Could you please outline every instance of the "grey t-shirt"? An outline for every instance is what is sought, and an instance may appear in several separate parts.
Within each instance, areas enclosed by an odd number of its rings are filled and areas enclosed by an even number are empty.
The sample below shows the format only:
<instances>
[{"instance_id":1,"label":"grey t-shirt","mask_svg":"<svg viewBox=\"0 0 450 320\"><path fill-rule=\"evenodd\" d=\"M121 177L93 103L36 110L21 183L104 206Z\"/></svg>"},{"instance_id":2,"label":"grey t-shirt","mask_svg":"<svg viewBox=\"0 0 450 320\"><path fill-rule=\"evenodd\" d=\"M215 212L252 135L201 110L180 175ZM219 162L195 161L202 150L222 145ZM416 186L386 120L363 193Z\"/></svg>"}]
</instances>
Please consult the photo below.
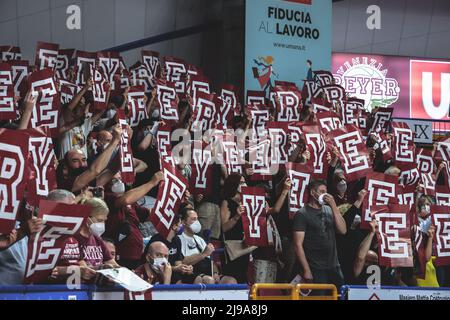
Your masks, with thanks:
<instances>
[{"instance_id":1,"label":"grey t-shirt","mask_svg":"<svg viewBox=\"0 0 450 320\"><path fill-rule=\"evenodd\" d=\"M28 237L24 237L24 238L15 243L11 246L4 250L0 250L0 285L17 285L22 284L25 272L27 255L28 251Z\"/></svg>"},{"instance_id":2,"label":"grey t-shirt","mask_svg":"<svg viewBox=\"0 0 450 320\"><path fill-rule=\"evenodd\" d=\"M303 246L308 263L311 268L322 270L338 267L339 265L337 254L334 221L332 210L329 206L325 205L320 209L316 209L307 205L298 211L294 218L293 231L305 231L305 236Z\"/></svg>"}]
</instances>

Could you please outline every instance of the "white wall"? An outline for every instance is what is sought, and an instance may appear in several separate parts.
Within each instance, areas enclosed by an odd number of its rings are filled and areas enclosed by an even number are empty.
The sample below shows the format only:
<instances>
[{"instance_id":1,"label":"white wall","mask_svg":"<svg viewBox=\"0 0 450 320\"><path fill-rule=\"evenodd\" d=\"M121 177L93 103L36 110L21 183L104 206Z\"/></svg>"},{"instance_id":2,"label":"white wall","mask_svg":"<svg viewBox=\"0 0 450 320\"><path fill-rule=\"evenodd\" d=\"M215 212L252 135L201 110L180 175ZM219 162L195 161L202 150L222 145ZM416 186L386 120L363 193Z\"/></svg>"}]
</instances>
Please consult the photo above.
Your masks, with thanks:
<instances>
[{"instance_id":1,"label":"white wall","mask_svg":"<svg viewBox=\"0 0 450 320\"><path fill-rule=\"evenodd\" d=\"M450 0L345 0L333 3L333 52L349 52L398 55L438 58L450 58ZM381 30L369 30L366 25L367 16L366 11L368 5L377 4L381 9Z\"/></svg>"},{"instance_id":2,"label":"white wall","mask_svg":"<svg viewBox=\"0 0 450 320\"><path fill-rule=\"evenodd\" d=\"M20 46L25 59L34 62L35 48L37 41L54 42L60 44L62 48L75 48L87 51L96 51L159 34L199 24L204 21L205 11L204 0L74 0L0 0L0 45L12 44ZM194 35L188 37L156 44L145 48L158 51L163 55L172 55L179 56L194 64L199 64L201 55L201 35ZM67 30L66 25L66 9L70 4L75 4L81 7L82 21L81 30ZM132 64L140 58L140 49L122 53L127 64Z\"/></svg>"}]
</instances>

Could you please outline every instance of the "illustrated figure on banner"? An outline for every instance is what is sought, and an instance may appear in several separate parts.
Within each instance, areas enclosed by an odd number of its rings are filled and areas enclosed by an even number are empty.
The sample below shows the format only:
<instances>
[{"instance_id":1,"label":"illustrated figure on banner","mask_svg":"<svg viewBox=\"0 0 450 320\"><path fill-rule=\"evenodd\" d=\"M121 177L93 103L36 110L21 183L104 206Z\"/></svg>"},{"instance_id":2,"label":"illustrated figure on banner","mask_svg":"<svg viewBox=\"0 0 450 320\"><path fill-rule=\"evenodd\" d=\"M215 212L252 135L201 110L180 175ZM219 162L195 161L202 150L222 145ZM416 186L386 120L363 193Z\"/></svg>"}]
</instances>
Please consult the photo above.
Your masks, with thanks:
<instances>
[{"instance_id":1,"label":"illustrated figure on banner","mask_svg":"<svg viewBox=\"0 0 450 320\"><path fill-rule=\"evenodd\" d=\"M271 56L264 57L259 57L253 60L257 67L252 68L254 76L258 81L262 90L267 93L273 87L272 82L272 75L278 78L278 74L274 72L273 63L275 59Z\"/></svg>"}]
</instances>

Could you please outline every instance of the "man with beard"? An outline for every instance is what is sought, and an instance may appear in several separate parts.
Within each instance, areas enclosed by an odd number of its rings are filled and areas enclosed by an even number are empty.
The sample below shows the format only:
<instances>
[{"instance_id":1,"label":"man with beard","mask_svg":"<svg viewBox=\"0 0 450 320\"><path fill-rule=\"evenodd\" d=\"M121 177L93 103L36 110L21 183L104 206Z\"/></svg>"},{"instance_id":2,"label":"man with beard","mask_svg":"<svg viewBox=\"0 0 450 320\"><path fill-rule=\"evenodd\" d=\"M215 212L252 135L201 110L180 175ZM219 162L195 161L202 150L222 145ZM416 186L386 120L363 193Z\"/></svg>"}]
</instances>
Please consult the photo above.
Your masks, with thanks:
<instances>
[{"instance_id":1,"label":"man with beard","mask_svg":"<svg viewBox=\"0 0 450 320\"><path fill-rule=\"evenodd\" d=\"M79 149L72 149L65 154L64 159L58 166L57 171L57 179L58 187L64 189L74 192L78 192L97 178L97 185L103 185L109 181L112 177L111 173L107 171L107 174L103 174L113 154L121 140L122 129L121 129L120 125L116 125L112 133L114 137L104 150L93 162L89 167L88 165L87 158L83 151Z\"/></svg>"}]
</instances>

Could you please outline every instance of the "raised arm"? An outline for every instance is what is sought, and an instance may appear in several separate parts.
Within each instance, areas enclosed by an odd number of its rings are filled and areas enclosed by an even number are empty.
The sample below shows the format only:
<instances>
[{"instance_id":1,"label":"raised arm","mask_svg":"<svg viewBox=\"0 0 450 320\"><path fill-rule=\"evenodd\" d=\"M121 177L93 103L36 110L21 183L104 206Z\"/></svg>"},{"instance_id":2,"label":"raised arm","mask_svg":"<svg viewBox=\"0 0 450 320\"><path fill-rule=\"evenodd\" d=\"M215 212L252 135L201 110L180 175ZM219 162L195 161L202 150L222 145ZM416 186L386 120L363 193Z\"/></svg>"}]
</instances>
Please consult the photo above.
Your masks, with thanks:
<instances>
[{"instance_id":1,"label":"raised arm","mask_svg":"<svg viewBox=\"0 0 450 320\"><path fill-rule=\"evenodd\" d=\"M31 94L31 90L29 91L28 91L25 97L23 107L23 112L20 120L18 130L23 130L27 129L29 123L31 118L33 108L36 102L36 97Z\"/></svg>"},{"instance_id":2,"label":"raised arm","mask_svg":"<svg viewBox=\"0 0 450 320\"><path fill-rule=\"evenodd\" d=\"M276 214L280 212L282 208L289 193L290 187L291 189L292 184L291 180L288 178L284 181L283 188L283 189L275 204L273 208L271 208L268 210L268 214Z\"/></svg>"},{"instance_id":3,"label":"raised arm","mask_svg":"<svg viewBox=\"0 0 450 320\"><path fill-rule=\"evenodd\" d=\"M88 184L99 175L100 175L107 166L113 153L120 142L121 138L122 130L120 126L116 126L113 131L113 138L111 142L108 146L94 161L88 169L75 179L72 189L72 193L80 190Z\"/></svg>"},{"instance_id":4,"label":"raised arm","mask_svg":"<svg viewBox=\"0 0 450 320\"><path fill-rule=\"evenodd\" d=\"M73 111L79 103L84 95L93 85L93 81L92 79L88 79L82 89L76 94L68 105L67 108L68 111Z\"/></svg>"},{"instance_id":5,"label":"raised arm","mask_svg":"<svg viewBox=\"0 0 450 320\"><path fill-rule=\"evenodd\" d=\"M378 225L377 220L373 219L370 223L371 229L370 231L361 243L358 249L355 261L354 262L353 269L353 273L354 277L358 277L361 273L363 269L366 257L367 254L369 250Z\"/></svg>"},{"instance_id":6,"label":"raised arm","mask_svg":"<svg viewBox=\"0 0 450 320\"><path fill-rule=\"evenodd\" d=\"M115 204L116 207L124 207L128 205L134 204L138 200L145 196L148 192L158 185L161 180L163 180L164 176L162 172L158 170L153 176L150 181L136 188L130 190L124 193L123 195L116 199Z\"/></svg>"},{"instance_id":7,"label":"raised arm","mask_svg":"<svg viewBox=\"0 0 450 320\"><path fill-rule=\"evenodd\" d=\"M335 229L336 229L336 233L342 235L346 234L347 230L346 224L344 219L340 213L339 209L338 208L332 195L328 194L327 193L324 197L324 201L331 207L334 219Z\"/></svg>"}]
</instances>

